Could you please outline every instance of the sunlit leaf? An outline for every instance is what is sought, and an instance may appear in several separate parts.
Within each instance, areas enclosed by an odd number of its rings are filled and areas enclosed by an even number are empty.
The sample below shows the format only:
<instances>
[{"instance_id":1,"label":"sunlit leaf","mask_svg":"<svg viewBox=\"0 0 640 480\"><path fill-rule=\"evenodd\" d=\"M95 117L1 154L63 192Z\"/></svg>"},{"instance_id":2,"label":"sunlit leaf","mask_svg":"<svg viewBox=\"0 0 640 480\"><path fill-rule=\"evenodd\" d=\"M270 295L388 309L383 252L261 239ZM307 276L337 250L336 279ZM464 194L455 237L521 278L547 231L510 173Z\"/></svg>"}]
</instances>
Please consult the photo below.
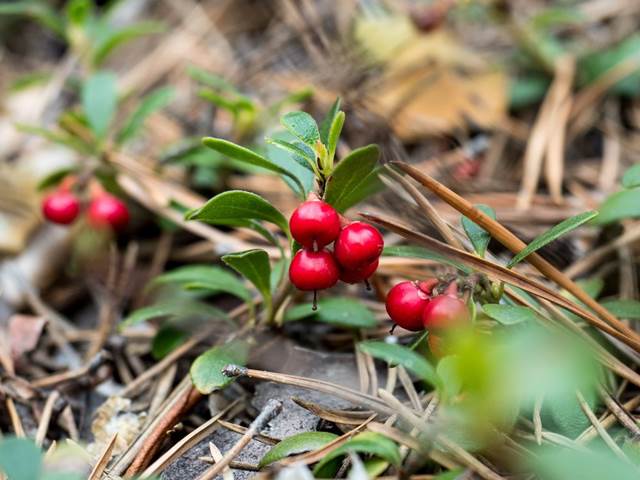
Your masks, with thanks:
<instances>
[{"instance_id":1,"label":"sunlit leaf","mask_svg":"<svg viewBox=\"0 0 640 480\"><path fill-rule=\"evenodd\" d=\"M306 144L313 148L320 139L320 135L317 124L311 115L305 112L299 111L294 111L286 114L281 118L281 122L289 132Z\"/></svg>"},{"instance_id":2,"label":"sunlit leaf","mask_svg":"<svg viewBox=\"0 0 640 480\"><path fill-rule=\"evenodd\" d=\"M327 432L305 432L285 438L281 441L265 454L260 461L258 466L260 468L283 459L288 456L318 449L337 438L337 435Z\"/></svg>"},{"instance_id":3,"label":"sunlit leaf","mask_svg":"<svg viewBox=\"0 0 640 480\"><path fill-rule=\"evenodd\" d=\"M521 251L508 263L507 267L511 268L531 254L555 240L598 216L598 211L588 211L567 219L553 227L549 230L537 237Z\"/></svg>"}]
</instances>

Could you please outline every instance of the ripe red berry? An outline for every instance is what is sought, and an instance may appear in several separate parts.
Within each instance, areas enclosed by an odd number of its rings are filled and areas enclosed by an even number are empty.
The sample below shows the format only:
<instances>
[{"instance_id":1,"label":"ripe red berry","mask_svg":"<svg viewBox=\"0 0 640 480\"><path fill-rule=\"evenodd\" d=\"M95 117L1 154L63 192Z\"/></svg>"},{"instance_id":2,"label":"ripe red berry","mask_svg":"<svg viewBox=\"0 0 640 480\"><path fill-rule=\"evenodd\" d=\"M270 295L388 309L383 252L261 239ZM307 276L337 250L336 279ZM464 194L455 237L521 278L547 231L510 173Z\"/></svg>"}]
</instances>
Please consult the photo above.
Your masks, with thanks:
<instances>
[{"instance_id":1,"label":"ripe red berry","mask_svg":"<svg viewBox=\"0 0 640 480\"><path fill-rule=\"evenodd\" d=\"M72 223L76 218L80 210L80 204L78 198L71 192L61 190L50 194L42 201L42 212L46 219L54 223L66 225Z\"/></svg>"},{"instance_id":2,"label":"ripe red berry","mask_svg":"<svg viewBox=\"0 0 640 480\"><path fill-rule=\"evenodd\" d=\"M375 273L379 264L379 260L377 259L370 264L358 269L353 270L341 268L340 271L340 280L346 283L353 284L363 282L365 281Z\"/></svg>"},{"instance_id":3,"label":"ripe red berry","mask_svg":"<svg viewBox=\"0 0 640 480\"><path fill-rule=\"evenodd\" d=\"M342 229L336 241L334 250L338 263L343 267L349 269L357 269L367 265L378 259L382 252L384 245L383 237L376 228L363 222L353 222Z\"/></svg>"},{"instance_id":4,"label":"ripe red berry","mask_svg":"<svg viewBox=\"0 0 640 480\"><path fill-rule=\"evenodd\" d=\"M424 292L413 282L409 281L405 281L394 286L389 292L386 299L386 310L393 321L398 325L408 330L417 331L424 329L422 320L423 312L430 302L429 296Z\"/></svg>"},{"instance_id":5,"label":"ripe red berry","mask_svg":"<svg viewBox=\"0 0 640 480\"><path fill-rule=\"evenodd\" d=\"M470 313L465 303L459 298L446 294L433 297L425 309L422 317L424 328L431 330L438 330L458 327L470 322Z\"/></svg>"},{"instance_id":6,"label":"ripe red berry","mask_svg":"<svg viewBox=\"0 0 640 480\"><path fill-rule=\"evenodd\" d=\"M96 227L102 227L109 226L116 230L120 230L126 227L129 221L129 212L128 208L124 202L115 196L105 193L103 193L92 200L89 206L88 213L89 222Z\"/></svg>"},{"instance_id":7,"label":"ripe red berry","mask_svg":"<svg viewBox=\"0 0 640 480\"><path fill-rule=\"evenodd\" d=\"M314 291L329 288L337 283L339 276L339 271L338 266L330 252L323 250L315 252L305 249L298 251L292 260L289 270L289 276L292 284L300 290L307 291Z\"/></svg>"},{"instance_id":8,"label":"ripe red berry","mask_svg":"<svg viewBox=\"0 0 640 480\"><path fill-rule=\"evenodd\" d=\"M335 241L340 232L340 221L338 213L326 202L318 200L311 200L303 203L295 210L291 216L289 224L293 238L306 248L313 248L315 243L317 248L321 248Z\"/></svg>"}]
</instances>

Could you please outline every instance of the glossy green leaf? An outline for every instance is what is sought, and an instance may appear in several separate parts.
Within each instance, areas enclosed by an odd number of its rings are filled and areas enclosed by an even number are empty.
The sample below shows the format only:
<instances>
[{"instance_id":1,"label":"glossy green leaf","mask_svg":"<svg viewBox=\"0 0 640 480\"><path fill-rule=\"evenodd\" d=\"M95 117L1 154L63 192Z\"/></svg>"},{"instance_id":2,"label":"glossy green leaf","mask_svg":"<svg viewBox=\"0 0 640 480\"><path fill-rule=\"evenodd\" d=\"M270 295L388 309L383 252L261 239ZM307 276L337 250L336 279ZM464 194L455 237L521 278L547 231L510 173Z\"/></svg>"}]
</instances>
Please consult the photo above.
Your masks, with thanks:
<instances>
[{"instance_id":1,"label":"glossy green leaf","mask_svg":"<svg viewBox=\"0 0 640 480\"><path fill-rule=\"evenodd\" d=\"M213 265L186 265L188 266L179 267L156 277L152 280L151 285L158 285L172 283L179 284L186 288L200 289L204 289L231 294L246 301L251 301L251 295L243 283L238 277L227 270Z\"/></svg>"},{"instance_id":2,"label":"glossy green leaf","mask_svg":"<svg viewBox=\"0 0 640 480\"><path fill-rule=\"evenodd\" d=\"M602 301L601 305L618 318L629 319L640 319L640 302L636 300L618 299L620 300L612 300Z\"/></svg>"},{"instance_id":3,"label":"glossy green leaf","mask_svg":"<svg viewBox=\"0 0 640 480\"><path fill-rule=\"evenodd\" d=\"M220 259L226 264L248 279L262 295L266 304L271 306L270 275L271 271L268 254L264 250L256 249L225 255Z\"/></svg>"},{"instance_id":4,"label":"glossy green leaf","mask_svg":"<svg viewBox=\"0 0 640 480\"><path fill-rule=\"evenodd\" d=\"M4 473L9 480L39 480L42 472L42 455L40 449L29 439L9 437L0 439L0 472Z\"/></svg>"},{"instance_id":5,"label":"glossy green leaf","mask_svg":"<svg viewBox=\"0 0 640 480\"><path fill-rule=\"evenodd\" d=\"M340 110L341 102L340 96L339 98L338 96L322 121L319 128L320 138L323 144L328 147L329 143L329 135L331 127L334 122L335 118Z\"/></svg>"},{"instance_id":6,"label":"glossy green leaf","mask_svg":"<svg viewBox=\"0 0 640 480\"><path fill-rule=\"evenodd\" d=\"M166 106L174 98L174 90L169 87L158 89L145 96L137 107L129 117L117 136L117 143L123 144L129 141L138 135L145 121L150 115Z\"/></svg>"},{"instance_id":7,"label":"glossy green leaf","mask_svg":"<svg viewBox=\"0 0 640 480\"><path fill-rule=\"evenodd\" d=\"M204 137L202 143L206 146L238 161L243 162L249 165L256 166L287 177L294 181L301 190L305 190L299 179L289 171L255 152L251 150L223 139L210 137Z\"/></svg>"},{"instance_id":8,"label":"glossy green leaf","mask_svg":"<svg viewBox=\"0 0 640 480\"><path fill-rule=\"evenodd\" d=\"M81 93L82 103L85 114L92 130L98 139L104 139L116 110L117 102L117 89L116 78L114 74L105 72L98 72L91 76L83 85Z\"/></svg>"},{"instance_id":9,"label":"glossy green leaf","mask_svg":"<svg viewBox=\"0 0 640 480\"><path fill-rule=\"evenodd\" d=\"M305 150L306 144L301 144L297 145L286 141L272 138L267 138L267 142L289 152L293 158L300 158L305 160L299 164L314 172L315 166L315 154L308 146Z\"/></svg>"},{"instance_id":10,"label":"glossy green leaf","mask_svg":"<svg viewBox=\"0 0 640 480\"><path fill-rule=\"evenodd\" d=\"M267 452L260 461L258 466L261 468L275 462L282 460L288 456L318 449L323 447L338 437L337 435L327 432L305 432L285 438Z\"/></svg>"},{"instance_id":11,"label":"glossy green leaf","mask_svg":"<svg viewBox=\"0 0 640 480\"><path fill-rule=\"evenodd\" d=\"M337 211L342 212L373 194L381 190L384 186L379 178L376 167L380 153L378 145L369 145L353 151L338 163L328 180L325 192L324 200L333 206Z\"/></svg>"},{"instance_id":12,"label":"glossy green leaf","mask_svg":"<svg viewBox=\"0 0 640 480\"><path fill-rule=\"evenodd\" d=\"M624 190L615 193L609 196L600 207L598 217L592 222L596 225L602 225L629 218L636 218L640 217L640 187Z\"/></svg>"},{"instance_id":13,"label":"glossy green leaf","mask_svg":"<svg viewBox=\"0 0 640 480\"><path fill-rule=\"evenodd\" d=\"M281 212L270 203L255 193L237 190L231 190L219 194L212 198L200 208L188 212L185 217L188 220L197 220L213 224L222 224L226 225L237 220L262 220L270 222L278 226L285 232L289 231L288 222Z\"/></svg>"},{"instance_id":14,"label":"glossy green leaf","mask_svg":"<svg viewBox=\"0 0 640 480\"><path fill-rule=\"evenodd\" d=\"M152 340L151 349L152 356L157 360L160 360L184 343L188 338L188 334L183 330L173 326L168 325L159 329Z\"/></svg>"},{"instance_id":15,"label":"glossy green leaf","mask_svg":"<svg viewBox=\"0 0 640 480\"><path fill-rule=\"evenodd\" d=\"M485 230L467 217L461 216L461 222L462 226L467 236L471 242L476 252L480 257L484 258L487 247L491 239L490 234ZM475 206L476 208L495 220L496 218L495 211L487 205L480 204Z\"/></svg>"},{"instance_id":16,"label":"glossy green leaf","mask_svg":"<svg viewBox=\"0 0 640 480\"><path fill-rule=\"evenodd\" d=\"M114 50L130 41L145 35L156 34L164 31L164 27L158 22L142 22L116 30L109 31L108 34L100 37L92 52L92 62L94 66L98 66L103 63L106 59Z\"/></svg>"},{"instance_id":17,"label":"glossy green leaf","mask_svg":"<svg viewBox=\"0 0 640 480\"><path fill-rule=\"evenodd\" d=\"M81 153L89 154L93 153L93 148L88 145L80 139L65 132L51 130L35 126L23 124L16 124L16 128L20 131L39 136L51 142L71 149Z\"/></svg>"},{"instance_id":18,"label":"glossy green leaf","mask_svg":"<svg viewBox=\"0 0 640 480\"><path fill-rule=\"evenodd\" d=\"M401 245L399 246L389 246L384 248L382 255L387 256L397 257L414 258L430 260L452 266L465 273L471 273L472 270L464 264L457 262L437 253L423 247L407 245Z\"/></svg>"},{"instance_id":19,"label":"glossy green leaf","mask_svg":"<svg viewBox=\"0 0 640 480\"><path fill-rule=\"evenodd\" d=\"M294 321L311 317L315 320L325 323L353 328L374 328L377 324L375 317L371 311L358 300L345 297L331 297L321 299L318 303L318 307L316 311L312 311L312 303L307 303L301 304L290 308L285 312L284 321Z\"/></svg>"},{"instance_id":20,"label":"glossy green leaf","mask_svg":"<svg viewBox=\"0 0 640 480\"><path fill-rule=\"evenodd\" d=\"M222 374L222 369L229 364L245 365L247 361L249 353L249 345L243 341L237 340L223 345L214 347L197 357L190 369L190 375L193 384L199 392L206 395L214 391L219 390L231 383L234 379L226 376Z\"/></svg>"},{"instance_id":21,"label":"glossy green leaf","mask_svg":"<svg viewBox=\"0 0 640 480\"><path fill-rule=\"evenodd\" d=\"M549 230L537 237L521 251L508 263L507 268L511 268L531 254L555 240L598 216L598 211L588 211L567 219L553 227Z\"/></svg>"},{"instance_id":22,"label":"glossy green leaf","mask_svg":"<svg viewBox=\"0 0 640 480\"><path fill-rule=\"evenodd\" d=\"M320 135L317 124L311 115L305 112L299 111L294 111L286 114L281 118L281 122L288 131L304 143L313 148L320 139Z\"/></svg>"},{"instance_id":23,"label":"glossy green leaf","mask_svg":"<svg viewBox=\"0 0 640 480\"><path fill-rule=\"evenodd\" d=\"M358 348L362 351L374 357L385 361L392 364L399 364L415 374L423 380L434 386L440 386L441 382L434 368L424 357L410 349L401 345L388 343L377 341L366 341L358 344Z\"/></svg>"},{"instance_id":24,"label":"glossy green leaf","mask_svg":"<svg viewBox=\"0 0 640 480\"><path fill-rule=\"evenodd\" d=\"M640 164L636 164L626 170L624 174L622 179L622 183L623 187L629 189L637 187L640 187Z\"/></svg>"},{"instance_id":25,"label":"glossy green leaf","mask_svg":"<svg viewBox=\"0 0 640 480\"><path fill-rule=\"evenodd\" d=\"M295 181L290 177L282 177L284 182L298 195L300 199L306 199L308 193L314 189L316 175L310 168L308 161L304 158L289 151L272 144L266 143L266 153L269 159L275 164L289 172L293 176L299 180ZM307 152L308 156L315 159L315 152L309 147L298 140L292 135L285 131L274 133L272 138L285 141L299 147Z\"/></svg>"},{"instance_id":26,"label":"glossy green leaf","mask_svg":"<svg viewBox=\"0 0 640 480\"><path fill-rule=\"evenodd\" d=\"M371 455L382 458L393 465L398 466L401 462L401 456L397 444L385 436L374 432L364 432L358 434L337 448L327 454L316 466L313 472L316 477L321 478L328 478L333 476L332 460L343 456L353 452Z\"/></svg>"},{"instance_id":27,"label":"glossy green leaf","mask_svg":"<svg viewBox=\"0 0 640 480\"><path fill-rule=\"evenodd\" d=\"M485 304L482 308L489 317L504 325L511 325L526 322L536 321L536 316L533 310L526 307L509 305L495 304Z\"/></svg>"}]
</instances>

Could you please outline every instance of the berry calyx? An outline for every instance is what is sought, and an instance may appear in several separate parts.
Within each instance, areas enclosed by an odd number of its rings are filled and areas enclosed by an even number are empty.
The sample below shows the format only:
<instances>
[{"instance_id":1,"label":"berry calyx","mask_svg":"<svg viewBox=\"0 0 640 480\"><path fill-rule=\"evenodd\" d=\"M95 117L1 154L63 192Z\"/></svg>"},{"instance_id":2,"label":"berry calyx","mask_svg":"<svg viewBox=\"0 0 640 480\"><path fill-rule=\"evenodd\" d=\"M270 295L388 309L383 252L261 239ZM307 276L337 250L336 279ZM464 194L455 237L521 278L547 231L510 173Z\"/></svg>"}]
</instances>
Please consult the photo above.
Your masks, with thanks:
<instances>
[{"instance_id":1,"label":"berry calyx","mask_svg":"<svg viewBox=\"0 0 640 480\"><path fill-rule=\"evenodd\" d=\"M353 284L364 282L375 273L379 264L379 259L376 259L375 261L369 264L364 267L357 269L350 269L340 268L340 280L346 283Z\"/></svg>"},{"instance_id":2,"label":"berry calyx","mask_svg":"<svg viewBox=\"0 0 640 480\"><path fill-rule=\"evenodd\" d=\"M325 202L320 200L311 200L303 203L294 211L290 218L289 222L291 233L294 239L306 248L313 248L315 243L316 248L321 248L335 241L340 232L340 221L339 216L332 206Z\"/></svg>"},{"instance_id":3,"label":"berry calyx","mask_svg":"<svg viewBox=\"0 0 640 480\"><path fill-rule=\"evenodd\" d=\"M434 278L429 278L427 279L419 282L418 284L418 288L424 292L429 295L431 295L433 290L438 283L439 283L438 279Z\"/></svg>"},{"instance_id":4,"label":"berry calyx","mask_svg":"<svg viewBox=\"0 0 640 480\"><path fill-rule=\"evenodd\" d=\"M429 296L418 287L415 282L405 281L394 286L388 293L385 304L387 312L393 321L398 325L407 330L414 331L418 331L423 329L423 312L430 302Z\"/></svg>"},{"instance_id":5,"label":"berry calyx","mask_svg":"<svg viewBox=\"0 0 640 480\"><path fill-rule=\"evenodd\" d=\"M433 331L459 327L464 325L470 322L470 314L466 304L460 298L445 294L434 296L424 310L422 317L424 328Z\"/></svg>"},{"instance_id":6,"label":"berry calyx","mask_svg":"<svg viewBox=\"0 0 640 480\"><path fill-rule=\"evenodd\" d=\"M91 201L88 210L88 219L90 224L99 228L108 226L116 230L121 230L127 226L130 217L128 208L124 202L115 196L106 193L102 193Z\"/></svg>"},{"instance_id":7,"label":"berry calyx","mask_svg":"<svg viewBox=\"0 0 640 480\"><path fill-rule=\"evenodd\" d=\"M71 192L63 190L59 190L45 197L42 203L42 212L45 218L54 223L65 225L71 224L76 218L80 210L80 203L77 197Z\"/></svg>"},{"instance_id":8,"label":"berry calyx","mask_svg":"<svg viewBox=\"0 0 640 480\"><path fill-rule=\"evenodd\" d=\"M384 245L383 237L376 228L363 222L352 222L341 230L335 244L334 250L337 261L344 268L353 270L364 267L378 259L382 252Z\"/></svg>"},{"instance_id":9,"label":"berry calyx","mask_svg":"<svg viewBox=\"0 0 640 480\"><path fill-rule=\"evenodd\" d=\"M298 251L292 260L289 270L289 277L293 285L300 290L307 291L314 291L329 288L337 283L339 276L339 268L331 253L325 250L321 250L316 252L305 249Z\"/></svg>"}]
</instances>

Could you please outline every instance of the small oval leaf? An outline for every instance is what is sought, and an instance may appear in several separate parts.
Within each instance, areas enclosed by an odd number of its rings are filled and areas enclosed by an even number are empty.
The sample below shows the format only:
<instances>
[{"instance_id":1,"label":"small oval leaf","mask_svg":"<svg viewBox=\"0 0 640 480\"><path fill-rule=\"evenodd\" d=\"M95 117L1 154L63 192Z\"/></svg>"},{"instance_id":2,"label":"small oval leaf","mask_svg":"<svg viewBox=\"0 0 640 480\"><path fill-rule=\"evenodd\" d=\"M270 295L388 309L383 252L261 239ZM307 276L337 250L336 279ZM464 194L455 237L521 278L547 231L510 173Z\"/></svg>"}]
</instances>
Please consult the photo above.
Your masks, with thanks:
<instances>
[{"instance_id":1,"label":"small oval leaf","mask_svg":"<svg viewBox=\"0 0 640 480\"><path fill-rule=\"evenodd\" d=\"M640 319L640 302L635 300L629 300L622 299L618 300L612 300L602 301L601 305L618 318L629 319Z\"/></svg>"},{"instance_id":2,"label":"small oval leaf","mask_svg":"<svg viewBox=\"0 0 640 480\"><path fill-rule=\"evenodd\" d=\"M374 432L364 432L358 434L337 448L327 454L316 466L313 472L316 477L323 478L328 478L333 475L332 468L332 460L348 454L352 452L367 454L382 458L393 465L398 466L401 462L401 456L397 444L385 436Z\"/></svg>"},{"instance_id":3,"label":"small oval leaf","mask_svg":"<svg viewBox=\"0 0 640 480\"><path fill-rule=\"evenodd\" d=\"M199 220L207 223L227 225L239 220L263 220L273 223L281 228L284 232L288 232L289 228L287 220L281 212L263 198L255 193L238 190L232 190L221 193L212 198L200 208L187 212L185 218L188 220Z\"/></svg>"},{"instance_id":4,"label":"small oval leaf","mask_svg":"<svg viewBox=\"0 0 640 480\"><path fill-rule=\"evenodd\" d=\"M189 265L177 268L158 276L151 281L151 286L173 283L179 284L188 289L193 288L204 289L231 294L246 301L250 301L251 297L250 293L240 279L230 272L220 267L209 265Z\"/></svg>"},{"instance_id":5,"label":"small oval leaf","mask_svg":"<svg viewBox=\"0 0 640 480\"><path fill-rule=\"evenodd\" d=\"M320 134L317 124L311 115L302 111L294 111L286 114L281 118L281 122L289 132L306 144L313 148L320 139Z\"/></svg>"},{"instance_id":6,"label":"small oval leaf","mask_svg":"<svg viewBox=\"0 0 640 480\"><path fill-rule=\"evenodd\" d=\"M358 344L358 348L363 352L389 363L397 364L401 365L431 385L438 387L442 384L434 368L424 357L410 349L401 345L393 344L377 341L366 341Z\"/></svg>"},{"instance_id":7,"label":"small oval leaf","mask_svg":"<svg viewBox=\"0 0 640 480\"><path fill-rule=\"evenodd\" d=\"M531 254L555 240L598 216L598 211L589 211L567 219L553 227L549 230L537 237L521 251L508 263L507 268L511 268Z\"/></svg>"},{"instance_id":8,"label":"small oval leaf","mask_svg":"<svg viewBox=\"0 0 640 480\"><path fill-rule=\"evenodd\" d=\"M536 321L536 315L530 308L519 306L496 304L485 304L482 308L489 317L504 325L511 325L526 322Z\"/></svg>"},{"instance_id":9,"label":"small oval leaf","mask_svg":"<svg viewBox=\"0 0 640 480\"><path fill-rule=\"evenodd\" d=\"M597 225L603 225L627 218L640 218L640 187L631 189L619 191L609 196L600 207L600 213L593 223Z\"/></svg>"},{"instance_id":10,"label":"small oval leaf","mask_svg":"<svg viewBox=\"0 0 640 480\"><path fill-rule=\"evenodd\" d=\"M330 297L332 298L321 299L318 303L316 312L312 310L312 304L308 303L297 305L287 310L284 317L284 321L293 321L311 317L320 322L353 328L374 328L377 324L375 317L371 311L359 301L345 297Z\"/></svg>"},{"instance_id":11,"label":"small oval leaf","mask_svg":"<svg viewBox=\"0 0 640 480\"><path fill-rule=\"evenodd\" d=\"M258 249L250 250L226 255L221 258L223 262L248 279L256 288L261 294L267 306L271 305L270 277L271 271L268 254L264 250Z\"/></svg>"},{"instance_id":12,"label":"small oval leaf","mask_svg":"<svg viewBox=\"0 0 640 480\"><path fill-rule=\"evenodd\" d=\"M483 258L486 252L487 247L491 239L491 235L485 230L467 217L462 216L461 223L466 234L478 255ZM487 205L479 204L474 206L475 207L495 220L496 216L495 211Z\"/></svg>"},{"instance_id":13,"label":"small oval leaf","mask_svg":"<svg viewBox=\"0 0 640 480\"><path fill-rule=\"evenodd\" d=\"M260 461L258 466L260 468L283 459L288 456L318 449L323 447L338 437L337 435L327 432L304 432L286 438L281 441L265 454Z\"/></svg>"},{"instance_id":14,"label":"small oval leaf","mask_svg":"<svg viewBox=\"0 0 640 480\"><path fill-rule=\"evenodd\" d=\"M373 144L354 150L337 164L328 181L325 193L324 200L330 204L338 211L342 212L373 194L381 190L384 185L379 178L376 166L380 155L380 151L377 145Z\"/></svg>"},{"instance_id":15,"label":"small oval leaf","mask_svg":"<svg viewBox=\"0 0 640 480\"><path fill-rule=\"evenodd\" d=\"M206 395L214 391L223 388L232 382L233 378L223 375L222 370L228 364L245 365L248 357L249 349L248 344L243 341L232 341L230 343L212 348L197 357L190 369L190 375L193 384L199 392Z\"/></svg>"}]
</instances>

